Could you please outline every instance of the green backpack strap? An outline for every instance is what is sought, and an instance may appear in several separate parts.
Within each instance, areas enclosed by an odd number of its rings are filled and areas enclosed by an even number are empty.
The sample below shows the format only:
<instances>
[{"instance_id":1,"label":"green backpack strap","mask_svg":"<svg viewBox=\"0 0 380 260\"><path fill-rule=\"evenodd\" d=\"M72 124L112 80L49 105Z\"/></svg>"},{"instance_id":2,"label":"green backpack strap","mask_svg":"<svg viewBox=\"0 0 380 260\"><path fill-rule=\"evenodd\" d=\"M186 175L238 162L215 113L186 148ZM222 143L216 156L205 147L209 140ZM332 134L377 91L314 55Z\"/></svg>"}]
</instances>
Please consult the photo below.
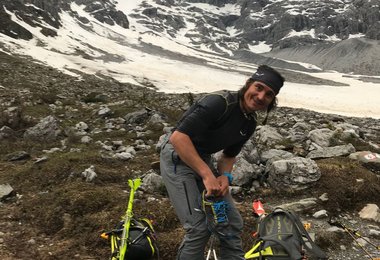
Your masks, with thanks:
<instances>
[{"instance_id":1,"label":"green backpack strap","mask_svg":"<svg viewBox=\"0 0 380 260\"><path fill-rule=\"evenodd\" d=\"M289 217L290 217L295 224L295 226L297 230L301 236L301 240L303 245L309 253L313 254L313 255L319 259L328 259L328 258L326 254L319 246L315 244L308 233L305 229L298 216L297 216L292 212L288 212Z\"/></svg>"},{"instance_id":2,"label":"green backpack strap","mask_svg":"<svg viewBox=\"0 0 380 260\"><path fill-rule=\"evenodd\" d=\"M298 260L302 259L302 255L301 254L294 244L288 242L277 238L274 236L265 236L261 238L261 240L269 242L273 242L275 244L279 244L286 252L291 260ZM261 244L264 245L264 244L265 243ZM263 250L265 248L264 246Z\"/></svg>"}]
</instances>

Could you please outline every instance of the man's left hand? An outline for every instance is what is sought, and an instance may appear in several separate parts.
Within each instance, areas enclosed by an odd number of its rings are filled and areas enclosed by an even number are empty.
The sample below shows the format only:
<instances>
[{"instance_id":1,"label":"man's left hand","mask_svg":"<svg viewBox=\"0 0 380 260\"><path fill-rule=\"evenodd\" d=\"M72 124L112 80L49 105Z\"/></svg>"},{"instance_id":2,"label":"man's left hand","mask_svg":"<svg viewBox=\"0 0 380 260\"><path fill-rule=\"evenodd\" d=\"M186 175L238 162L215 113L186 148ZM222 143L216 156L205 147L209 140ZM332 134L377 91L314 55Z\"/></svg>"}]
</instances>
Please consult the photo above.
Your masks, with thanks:
<instances>
[{"instance_id":1,"label":"man's left hand","mask_svg":"<svg viewBox=\"0 0 380 260\"><path fill-rule=\"evenodd\" d=\"M222 196L225 196L229 191L229 180L227 176L222 175L218 177L217 178L217 179L220 185L221 189L220 193L221 193Z\"/></svg>"}]
</instances>

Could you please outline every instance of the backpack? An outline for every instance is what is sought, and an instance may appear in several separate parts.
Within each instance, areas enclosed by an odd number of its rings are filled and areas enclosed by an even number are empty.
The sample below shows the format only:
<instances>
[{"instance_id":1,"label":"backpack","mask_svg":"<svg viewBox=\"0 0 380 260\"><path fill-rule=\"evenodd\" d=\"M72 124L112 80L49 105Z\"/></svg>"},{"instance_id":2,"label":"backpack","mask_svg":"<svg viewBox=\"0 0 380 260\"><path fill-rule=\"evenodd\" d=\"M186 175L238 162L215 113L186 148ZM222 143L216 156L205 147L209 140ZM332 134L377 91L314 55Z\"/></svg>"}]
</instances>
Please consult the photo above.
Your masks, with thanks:
<instances>
[{"instance_id":1,"label":"backpack","mask_svg":"<svg viewBox=\"0 0 380 260\"><path fill-rule=\"evenodd\" d=\"M158 250L156 244L156 240L154 230L151 223L148 219L144 218L138 219L132 218L130 223L129 234L127 244L127 248L124 259L133 260L149 260L158 255ZM124 226L124 221L120 221L112 231L105 233L111 241L112 253L111 260L118 259L118 255L120 250L121 240L123 230Z\"/></svg>"},{"instance_id":2,"label":"backpack","mask_svg":"<svg viewBox=\"0 0 380 260\"><path fill-rule=\"evenodd\" d=\"M298 216L290 211L286 211L280 208L276 208L273 212L265 216L259 220L257 234L257 238L251 250L248 251L245 255L245 259L255 259L278 260L296 260L305 259L305 248L311 259L327 259L326 254L314 243L305 229Z\"/></svg>"}]
</instances>

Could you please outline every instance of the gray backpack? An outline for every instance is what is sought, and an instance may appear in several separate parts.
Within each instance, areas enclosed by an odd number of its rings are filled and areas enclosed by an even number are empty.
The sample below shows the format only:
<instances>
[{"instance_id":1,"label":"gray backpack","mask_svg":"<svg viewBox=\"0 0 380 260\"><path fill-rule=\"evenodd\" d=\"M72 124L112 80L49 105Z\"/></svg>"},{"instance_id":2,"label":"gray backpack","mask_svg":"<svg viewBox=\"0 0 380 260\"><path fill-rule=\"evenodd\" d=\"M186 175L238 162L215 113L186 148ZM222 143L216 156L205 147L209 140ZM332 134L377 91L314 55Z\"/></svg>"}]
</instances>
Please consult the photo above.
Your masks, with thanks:
<instances>
[{"instance_id":1,"label":"gray backpack","mask_svg":"<svg viewBox=\"0 0 380 260\"><path fill-rule=\"evenodd\" d=\"M309 257L306 259L328 259L325 253L314 243L305 229L298 216L289 211L286 211L280 208L276 208L273 212L267 215L261 219L258 225L257 238L251 250L246 253L245 258L248 259L284 260L296 260L305 259L305 252Z\"/></svg>"}]
</instances>

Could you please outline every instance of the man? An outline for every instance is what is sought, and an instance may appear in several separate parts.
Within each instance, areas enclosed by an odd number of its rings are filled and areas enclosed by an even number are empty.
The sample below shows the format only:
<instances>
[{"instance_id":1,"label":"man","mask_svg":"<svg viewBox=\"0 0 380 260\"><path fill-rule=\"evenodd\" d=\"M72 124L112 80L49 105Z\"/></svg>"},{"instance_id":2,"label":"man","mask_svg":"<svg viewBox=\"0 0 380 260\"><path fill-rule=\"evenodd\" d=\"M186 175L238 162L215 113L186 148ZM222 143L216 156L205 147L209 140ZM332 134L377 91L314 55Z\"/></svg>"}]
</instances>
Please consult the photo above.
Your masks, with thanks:
<instances>
[{"instance_id":1,"label":"man","mask_svg":"<svg viewBox=\"0 0 380 260\"><path fill-rule=\"evenodd\" d=\"M174 130L163 143L160 158L161 173L172 204L186 232L185 236L178 252L177 259L182 260L203 260L205 247L212 233L216 234L220 241L220 258L229 260L238 259L244 259L244 253L242 249L241 233L243 228L243 221L228 191L233 177L231 173L236 158L245 143L252 135L256 127L256 116L255 111L269 111L275 107L277 103L276 97L284 83L284 79L275 69L262 64L253 75L238 92L226 92L222 94L213 94L207 95L198 101L187 110ZM222 150L223 152L217 163L217 172L213 171L211 160L211 155ZM208 198L218 198L217 202L209 202ZM211 210L207 210L211 205Z\"/></svg>"}]
</instances>

